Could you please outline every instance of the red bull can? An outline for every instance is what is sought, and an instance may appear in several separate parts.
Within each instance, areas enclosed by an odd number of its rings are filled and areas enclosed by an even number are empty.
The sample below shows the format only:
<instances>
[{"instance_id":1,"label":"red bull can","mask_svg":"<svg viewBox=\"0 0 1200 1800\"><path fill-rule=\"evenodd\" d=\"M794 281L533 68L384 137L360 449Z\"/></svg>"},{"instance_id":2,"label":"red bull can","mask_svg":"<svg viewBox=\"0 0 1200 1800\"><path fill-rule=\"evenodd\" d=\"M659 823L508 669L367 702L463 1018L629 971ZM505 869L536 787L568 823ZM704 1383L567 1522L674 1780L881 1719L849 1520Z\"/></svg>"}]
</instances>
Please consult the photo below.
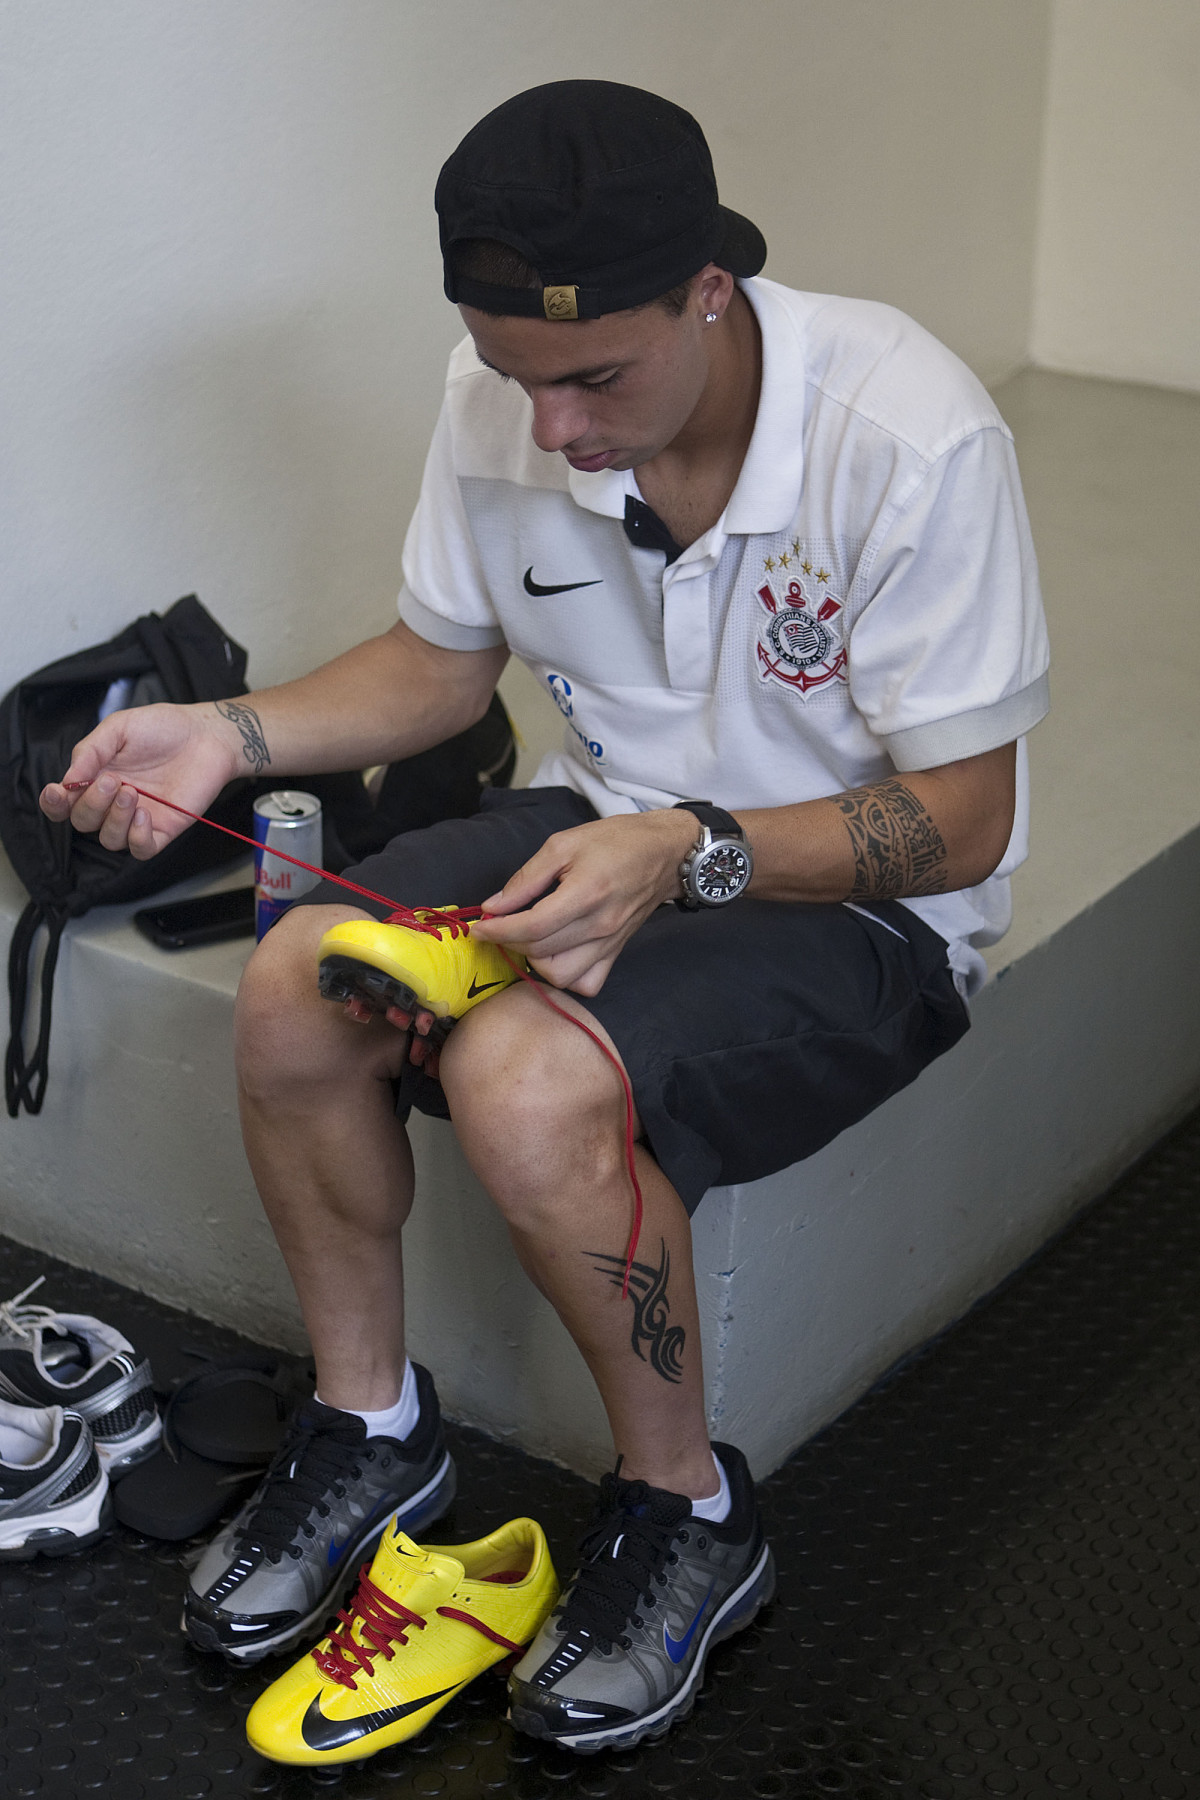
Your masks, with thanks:
<instances>
[{"instance_id":1,"label":"red bull can","mask_svg":"<svg viewBox=\"0 0 1200 1800\"><path fill-rule=\"evenodd\" d=\"M260 942L271 927L296 900L318 883L321 877L270 854L273 848L319 867L323 853L322 811L319 799L302 791L282 790L261 797L254 802L253 821L255 843L255 897L256 937Z\"/></svg>"}]
</instances>

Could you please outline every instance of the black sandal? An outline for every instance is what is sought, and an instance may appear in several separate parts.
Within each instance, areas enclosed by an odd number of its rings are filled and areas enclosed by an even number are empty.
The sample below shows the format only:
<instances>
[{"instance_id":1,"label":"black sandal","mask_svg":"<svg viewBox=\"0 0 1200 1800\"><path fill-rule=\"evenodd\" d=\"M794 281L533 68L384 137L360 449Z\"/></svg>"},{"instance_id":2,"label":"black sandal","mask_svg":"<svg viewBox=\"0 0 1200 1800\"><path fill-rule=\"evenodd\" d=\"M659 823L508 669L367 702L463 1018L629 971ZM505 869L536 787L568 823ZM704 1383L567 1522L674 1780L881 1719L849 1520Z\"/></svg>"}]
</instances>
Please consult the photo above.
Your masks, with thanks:
<instances>
[{"instance_id":1,"label":"black sandal","mask_svg":"<svg viewBox=\"0 0 1200 1800\"><path fill-rule=\"evenodd\" d=\"M198 1535L246 1496L265 1470L283 1438L292 1409L313 1392L312 1366L278 1354L250 1352L212 1365L181 1381L172 1394L163 1415L163 1448L113 1488L117 1520L145 1536L175 1541Z\"/></svg>"}]
</instances>

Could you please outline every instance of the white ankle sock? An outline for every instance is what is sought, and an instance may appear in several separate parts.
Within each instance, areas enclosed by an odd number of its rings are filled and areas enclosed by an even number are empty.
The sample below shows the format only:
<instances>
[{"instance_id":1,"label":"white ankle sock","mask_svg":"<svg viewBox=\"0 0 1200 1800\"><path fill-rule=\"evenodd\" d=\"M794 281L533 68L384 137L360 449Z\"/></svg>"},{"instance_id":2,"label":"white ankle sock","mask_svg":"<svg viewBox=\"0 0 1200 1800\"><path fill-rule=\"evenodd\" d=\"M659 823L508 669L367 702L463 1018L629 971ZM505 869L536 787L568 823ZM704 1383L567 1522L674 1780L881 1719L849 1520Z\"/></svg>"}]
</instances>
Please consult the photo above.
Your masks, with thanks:
<instances>
[{"instance_id":1,"label":"white ankle sock","mask_svg":"<svg viewBox=\"0 0 1200 1800\"><path fill-rule=\"evenodd\" d=\"M692 1501L692 1516L713 1523L724 1523L730 1514L732 1502L728 1480L724 1467L714 1453L713 1461L719 1484L717 1492L705 1498Z\"/></svg>"},{"instance_id":2,"label":"white ankle sock","mask_svg":"<svg viewBox=\"0 0 1200 1800\"><path fill-rule=\"evenodd\" d=\"M406 1357L404 1377L399 1397L393 1406L375 1411L346 1407L338 1409L359 1416L366 1424L368 1437L385 1436L402 1441L407 1438L417 1425L420 1413L415 1374L411 1362ZM314 1398L324 1404L319 1394L314 1394Z\"/></svg>"}]
</instances>

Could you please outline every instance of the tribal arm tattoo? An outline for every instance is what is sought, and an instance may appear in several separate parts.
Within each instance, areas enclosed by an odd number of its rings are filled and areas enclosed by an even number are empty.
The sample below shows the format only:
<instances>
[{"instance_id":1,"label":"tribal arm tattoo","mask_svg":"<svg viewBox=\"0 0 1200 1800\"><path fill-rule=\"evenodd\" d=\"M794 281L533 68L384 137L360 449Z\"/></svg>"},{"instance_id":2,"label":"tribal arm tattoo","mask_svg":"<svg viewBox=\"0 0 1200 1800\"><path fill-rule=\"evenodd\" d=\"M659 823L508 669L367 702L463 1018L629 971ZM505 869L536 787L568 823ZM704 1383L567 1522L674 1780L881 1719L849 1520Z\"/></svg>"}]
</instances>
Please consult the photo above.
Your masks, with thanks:
<instances>
[{"instance_id":1,"label":"tribal arm tattoo","mask_svg":"<svg viewBox=\"0 0 1200 1800\"><path fill-rule=\"evenodd\" d=\"M219 700L214 703L219 714L235 724L243 739L243 758L251 764L256 775L272 762L258 715L250 706L239 702Z\"/></svg>"},{"instance_id":2,"label":"tribal arm tattoo","mask_svg":"<svg viewBox=\"0 0 1200 1800\"><path fill-rule=\"evenodd\" d=\"M855 873L850 898L887 898L937 894L945 891L947 848L929 813L899 777L893 777L867 788L855 790L833 797L845 820L855 857Z\"/></svg>"},{"instance_id":3,"label":"tribal arm tattoo","mask_svg":"<svg viewBox=\"0 0 1200 1800\"><path fill-rule=\"evenodd\" d=\"M634 1318L631 1335L631 1347L640 1360L646 1361L667 1382L677 1384L682 1381L682 1359L686 1333L682 1327L666 1324L670 1309L667 1291L671 1259L664 1240L660 1240L661 1254L657 1269L647 1263L633 1262L629 1277L629 1296L633 1304ZM624 1285L625 1256L596 1252L584 1252L612 1284L620 1288ZM644 1354L643 1345L648 1347L649 1355Z\"/></svg>"}]
</instances>

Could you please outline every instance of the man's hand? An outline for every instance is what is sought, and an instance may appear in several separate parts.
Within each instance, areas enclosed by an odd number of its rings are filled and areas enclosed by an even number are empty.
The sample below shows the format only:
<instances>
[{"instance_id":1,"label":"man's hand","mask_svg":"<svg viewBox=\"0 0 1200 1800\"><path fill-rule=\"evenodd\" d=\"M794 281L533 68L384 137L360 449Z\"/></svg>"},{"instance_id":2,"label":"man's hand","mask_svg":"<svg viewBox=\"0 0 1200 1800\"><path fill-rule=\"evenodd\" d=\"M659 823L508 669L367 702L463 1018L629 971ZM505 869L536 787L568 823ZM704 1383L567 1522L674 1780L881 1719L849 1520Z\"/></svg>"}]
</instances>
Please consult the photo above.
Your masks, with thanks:
<instances>
[{"instance_id":1,"label":"man's hand","mask_svg":"<svg viewBox=\"0 0 1200 1800\"><path fill-rule=\"evenodd\" d=\"M598 994L621 948L656 907L680 894L679 865L699 836L695 817L686 811L663 810L602 819L555 834L483 907L489 917L472 926L472 935L521 950L536 971L554 985L588 995Z\"/></svg>"},{"instance_id":2,"label":"man's hand","mask_svg":"<svg viewBox=\"0 0 1200 1800\"><path fill-rule=\"evenodd\" d=\"M508 655L505 647L473 652L446 651L419 638L400 622L301 679L239 698L189 705L157 705L114 713L77 745L62 782L49 784L40 798L43 811L54 820L69 819L80 831L97 832L107 849L128 848L138 860L151 857L186 828L188 821L176 812L139 800L134 788L144 788L199 815L228 781L239 775L258 775L267 767L290 776L363 767L409 757L462 731L483 715ZM66 783L91 783L87 791L69 792Z\"/></svg>"},{"instance_id":3,"label":"man's hand","mask_svg":"<svg viewBox=\"0 0 1200 1800\"><path fill-rule=\"evenodd\" d=\"M58 822L69 818L78 831L97 834L108 850L128 849L137 860L149 859L187 828L189 821L181 814L139 798L136 788L145 788L200 815L224 785L240 772L236 750L241 741L235 726L223 720L213 704L194 705L159 704L113 713L76 746L62 782L48 784L38 799L43 813ZM89 784L76 792L71 784Z\"/></svg>"},{"instance_id":4,"label":"man's hand","mask_svg":"<svg viewBox=\"0 0 1200 1800\"><path fill-rule=\"evenodd\" d=\"M836 903L851 897L891 897L946 892L982 881L997 867L1012 830L1015 794L1015 746L1010 744L959 762L883 780L849 793L772 808L734 810L753 847L756 867L749 892L758 899L806 903ZM523 950L536 970L553 984L589 996L599 992L620 950L658 904L680 895L679 866L699 835L694 814L674 809L613 817L557 834L483 908L493 917L472 926L473 934Z\"/></svg>"}]
</instances>

